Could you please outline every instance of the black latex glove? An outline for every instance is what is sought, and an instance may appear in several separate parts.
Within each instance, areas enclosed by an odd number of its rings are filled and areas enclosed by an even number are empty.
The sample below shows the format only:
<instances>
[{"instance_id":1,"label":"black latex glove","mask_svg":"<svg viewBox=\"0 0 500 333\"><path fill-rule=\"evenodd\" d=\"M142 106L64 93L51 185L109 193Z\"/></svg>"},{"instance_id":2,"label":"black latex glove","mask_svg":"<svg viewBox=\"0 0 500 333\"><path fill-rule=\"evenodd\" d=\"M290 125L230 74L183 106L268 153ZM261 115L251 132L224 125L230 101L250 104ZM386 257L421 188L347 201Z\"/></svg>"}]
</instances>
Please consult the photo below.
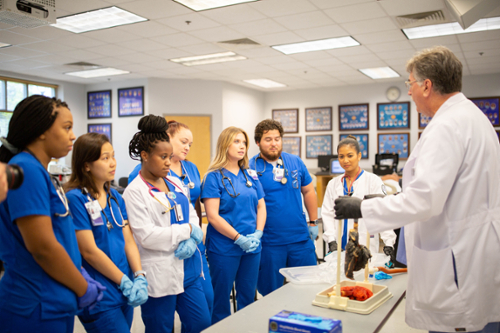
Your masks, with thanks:
<instances>
[{"instance_id":1,"label":"black latex glove","mask_svg":"<svg viewBox=\"0 0 500 333\"><path fill-rule=\"evenodd\" d=\"M390 256L391 256L392 259L392 257L394 252L394 248L391 246L384 246L383 251L385 255Z\"/></svg>"},{"instance_id":2,"label":"black latex glove","mask_svg":"<svg viewBox=\"0 0 500 333\"><path fill-rule=\"evenodd\" d=\"M360 208L362 200L358 198L354 197L346 196L342 196L335 200L334 211L335 209L335 219L339 220L340 219L358 219L362 217Z\"/></svg>"},{"instance_id":3,"label":"black latex glove","mask_svg":"<svg viewBox=\"0 0 500 333\"><path fill-rule=\"evenodd\" d=\"M333 241L329 243L328 242L329 252L333 252L337 251L337 249L338 245L336 241Z\"/></svg>"},{"instance_id":4,"label":"black latex glove","mask_svg":"<svg viewBox=\"0 0 500 333\"><path fill-rule=\"evenodd\" d=\"M364 196L364 200L375 198L379 198L377 197L383 198L386 196L382 194L369 194Z\"/></svg>"}]
</instances>

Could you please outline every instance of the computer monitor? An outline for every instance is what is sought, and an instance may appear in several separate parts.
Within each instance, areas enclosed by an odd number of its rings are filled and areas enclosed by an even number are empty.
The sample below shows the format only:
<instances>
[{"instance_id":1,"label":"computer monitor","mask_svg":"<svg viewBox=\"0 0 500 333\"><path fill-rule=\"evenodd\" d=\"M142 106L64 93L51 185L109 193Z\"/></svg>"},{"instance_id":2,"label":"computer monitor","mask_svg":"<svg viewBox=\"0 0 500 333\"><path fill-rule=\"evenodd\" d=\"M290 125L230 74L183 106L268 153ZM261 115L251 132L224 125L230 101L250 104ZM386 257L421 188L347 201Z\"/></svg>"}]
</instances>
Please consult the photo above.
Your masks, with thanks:
<instances>
[{"instance_id":1,"label":"computer monitor","mask_svg":"<svg viewBox=\"0 0 500 333\"><path fill-rule=\"evenodd\" d=\"M330 160L333 158L337 158L337 156L335 155L321 155L323 156L318 156L318 168L319 168L323 171L329 171L330 167Z\"/></svg>"},{"instance_id":2,"label":"computer monitor","mask_svg":"<svg viewBox=\"0 0 500 333\"><path fill-rule=\"evenodd\" d=\"M337 158L332 158L330 162L330 173L333 174L343 174L345 170L341 167L339 162Z\"/></svg>"}]
</instances>

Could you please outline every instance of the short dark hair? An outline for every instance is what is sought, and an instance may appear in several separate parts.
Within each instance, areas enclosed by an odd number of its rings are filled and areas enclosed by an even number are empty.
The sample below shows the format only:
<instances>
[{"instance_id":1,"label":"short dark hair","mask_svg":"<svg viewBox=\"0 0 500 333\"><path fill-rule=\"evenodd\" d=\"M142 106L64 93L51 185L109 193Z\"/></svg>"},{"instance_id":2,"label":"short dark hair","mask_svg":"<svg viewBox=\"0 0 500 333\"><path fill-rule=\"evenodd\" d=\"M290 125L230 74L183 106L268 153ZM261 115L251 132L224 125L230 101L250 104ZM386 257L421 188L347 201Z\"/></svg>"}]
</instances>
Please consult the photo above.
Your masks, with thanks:
<instances>
[{"instance_id":1,"label":"short dark hair","mask_svg":"<svg viewBox=\"0 0 500 333\"><path fill-rule=\"evenodd\" d=\"M339 149L344 146L349 146L355 149L358 154L360 153L360 148L359 143L355 137L351 135L349 135L349 136L340 141L337 147L337 154L339 150Z\"/></svg>"},{"instance_id":2,"label":"short dark hair","mask_svg":"<svg viewBox=\"0 0 500 333\"><path fill-rule=\"evenodd\" d=\"M278 130L280 134L280 137L283 137L284 133L283 127L282 127L281 123L275 120L271 119L266 119L257 124L255 131L254 138L256 143L260 143L261 140L263 135L269 131L274 130Z\"/></svg>"},{"instance_id":3,"label":"short dark hair","mask_svg":"<svg viewBox=\"0 0 500 333\"><path fill-rule=\"evenodd\" d=\"M149 115L141 118L138 125L139 132L136 133L130 142L129 147L129 156L135 160L141 160L141 152L144 151L150 153L155 147L158 142L170 142L169 137L167 133L168 125L164 117L153 115Z\"/></svg>"}]
</instances>

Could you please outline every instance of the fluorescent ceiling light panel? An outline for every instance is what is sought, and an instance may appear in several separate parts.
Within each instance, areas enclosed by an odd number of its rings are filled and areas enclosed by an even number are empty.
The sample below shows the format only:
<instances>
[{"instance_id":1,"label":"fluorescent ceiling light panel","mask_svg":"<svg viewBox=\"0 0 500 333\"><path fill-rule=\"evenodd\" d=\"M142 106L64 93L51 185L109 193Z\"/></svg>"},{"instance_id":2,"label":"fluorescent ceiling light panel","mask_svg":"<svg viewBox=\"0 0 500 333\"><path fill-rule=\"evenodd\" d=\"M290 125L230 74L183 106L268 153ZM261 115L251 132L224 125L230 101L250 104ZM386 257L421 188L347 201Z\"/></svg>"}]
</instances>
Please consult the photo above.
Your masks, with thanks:
<instances>
[{"instance_id":1,"label":"fluorescent ceiling light panel","mask_svg":"<svg viewBox=\"0 0 500 333\"><path fill-rule=\"evenodd\" d=\"M51 26L76 33L81 33L90 31L103 29L140 22L147 21L147 19L113 6L113 7L104 8L83 13L68 16L60 18L57 18L56 24L52 24Z\"/></svg>"},{"instance_id":2,"label":"fluorescent ceiling light panel","mask_svg":"<svg viewBox=\"0 0 500 333\"><path fill-rule=\"evenodd\" d=\"M173 0L195 11L199 11L216 8L228 6L238 4L250 2L258 1L260 0Z\"/></svg>"},{"instance_id":3,"label":"fluorescent ceiling light panel","mask_svg":"<svg viewBox=\"0 0 500 333\"><path fill-rule=\"evenodd\" d=\"M373 79L382 79L389 78L400 77L400 75L392 69L389 67L379 67L377 68L373 68L359 69L359 71L363 73L365 75Z\"/></svg>"},{"instance_id":4,"label":"fluorescent ceiling light panel","mask_svg":"<svg viewBox=\"0 0 500 333\"><path fill-rule=\"evenodd\" d=\"M281 83L276 82L268 79L252 79L250 80L244 80L244 82L261 87L266 88L275 88L286 87L286 85Z\"/></svg>"},{"instance_id":5,"label":"fluorescent ceiling light panel","mask_svg":"<svg viewBox=\"0 0 500 333\"><path fill-rule=\"evenodd\" d=\"M80 71L70 72L64 73L67 75L75 76L85 78L91 78L118 75L131 73L128 71L126 71L113 68L97 68L99 69L95 69Z\"/></svg>"},{"instance_id":6,"label":"fluorescent ceiling light panel","mask_svg":"<svg viewBox=\"0 0 500 333\"><path fill-rule=\"evenodd\" d=\"M0 48L2 48L12 46L11 44L4 43L0 42Z\"/></svg>"},{"instance_id":7,"label":"fluorescent ceiling light panel","mask_svg":"<svg viewBox=\"0 0 500 333\"><path fill-rule=\"evenodd\" d=\"M361 44L349 36L344 37L332 38L327 39L288 44L273 46L271 47L285 54L291 54L314 51L325 50L355 46L359 46Z\"/></svg>"},{"instance_id":8,"label":"fluorescent ceiling light panel","mask_svg":"<svg viewBox=\"0 0 500 333\"><path fill-rule=\"evenodd\" d=\"M170 59L170 61L181 64L187 66L192 66L208 64L240 60L244 60L248 58L238 55L233 52L224 52L222 53L218 53L198 56L186 57L180 58Z\"/></svg>"},{"instance_id":9,"label":"fluorescent ceiling light panel","mask_svg":"<svg viewBox=\"0 0 500 333\"><path fill-rule=\"evenodd\" d=\"M464 30L458 22L441 24L402 29L404 33L408 39L416 39L443 36L476 32L482 31L495 30L500 29L500 17L495 17L491 18L487 18L481 19L472 25L468 28Z\"/></svg>"}]
</instances>

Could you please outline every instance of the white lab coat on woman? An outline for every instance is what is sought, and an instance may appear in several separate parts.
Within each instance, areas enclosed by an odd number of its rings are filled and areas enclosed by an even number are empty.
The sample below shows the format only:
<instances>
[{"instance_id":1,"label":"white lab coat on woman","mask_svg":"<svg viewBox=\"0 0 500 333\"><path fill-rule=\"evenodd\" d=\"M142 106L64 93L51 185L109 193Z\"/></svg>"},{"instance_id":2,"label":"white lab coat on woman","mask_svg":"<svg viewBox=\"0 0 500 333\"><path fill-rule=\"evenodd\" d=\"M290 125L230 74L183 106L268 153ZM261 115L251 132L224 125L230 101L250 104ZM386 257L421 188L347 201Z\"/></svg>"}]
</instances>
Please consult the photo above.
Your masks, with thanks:
<instances>
[{"instance_id":1,"label":"white lab coat on woman","mask_svg":"<svg viewBox=\"0 0 500 333\"><path fill-rule=\"evenodd\" d=\"M333 219L335 215L333 207L335 199L344 195L342 176L338 176L329 181L325 194L321 211L324 231L323 238L326 244L337 240L337 234L338 220ZM368 194L384 194L382 189L383 185L382 179L371 173L364 171L362 175L353 183L353 196L361 199ZM387 230L380 233L381 238L386 246L394 246L396 239L396 233L392 230ZM363 219L358 219L359 242L366 246L367 232ZM371 235L370 242L370 249L371 253L379 253L379 233ZM347 231L353 228L354 220L349 219Z\"/></svg>"},{"instance_id":2,"label":"white lab coat on woman","mask_svg":"<svg viewBox=\"0 0 500 333\"><path fill-rule=\"evenodd\" d=\"M404 226L409 274L406 309L406 321L411 327L435 331L453 332L457 329L464 328L468 331L481 330L487 323L500 321L500 209L500 147L497 136L489 120L474 104L461 93L448 99L439 109L417 143L404 168L402 194L363 201L360 208L369 232L377 232Z\"/></svg>"},{"instance_id":3,"label":"white lab coat on woman","mask_svg":"<svg viewBox=\"0 0 500 333\"><path fill-rule=\"evenodd\" d=\"M152 297L161 297L169 295L175 295L183 292L184 272L183 261L175 257L174 252L177 248L179 243L190 238L190 228L188 224L171 224L170 213L162 214L167 209L151 196L147 184L138 176L128 185L124 192L123 197L126 204L128 219L140 253L142 268L146 271L148 283L148 295ZM178 185L175 189L177 195L187 195L184 191L184 187L176 177L166 177ZM199 222L196 212L193 207L189 205L190 213L189 222L194 225L198 226ZM168 201L164 193L151 191L167 207Z\"/></svg>"}]
</instances>

